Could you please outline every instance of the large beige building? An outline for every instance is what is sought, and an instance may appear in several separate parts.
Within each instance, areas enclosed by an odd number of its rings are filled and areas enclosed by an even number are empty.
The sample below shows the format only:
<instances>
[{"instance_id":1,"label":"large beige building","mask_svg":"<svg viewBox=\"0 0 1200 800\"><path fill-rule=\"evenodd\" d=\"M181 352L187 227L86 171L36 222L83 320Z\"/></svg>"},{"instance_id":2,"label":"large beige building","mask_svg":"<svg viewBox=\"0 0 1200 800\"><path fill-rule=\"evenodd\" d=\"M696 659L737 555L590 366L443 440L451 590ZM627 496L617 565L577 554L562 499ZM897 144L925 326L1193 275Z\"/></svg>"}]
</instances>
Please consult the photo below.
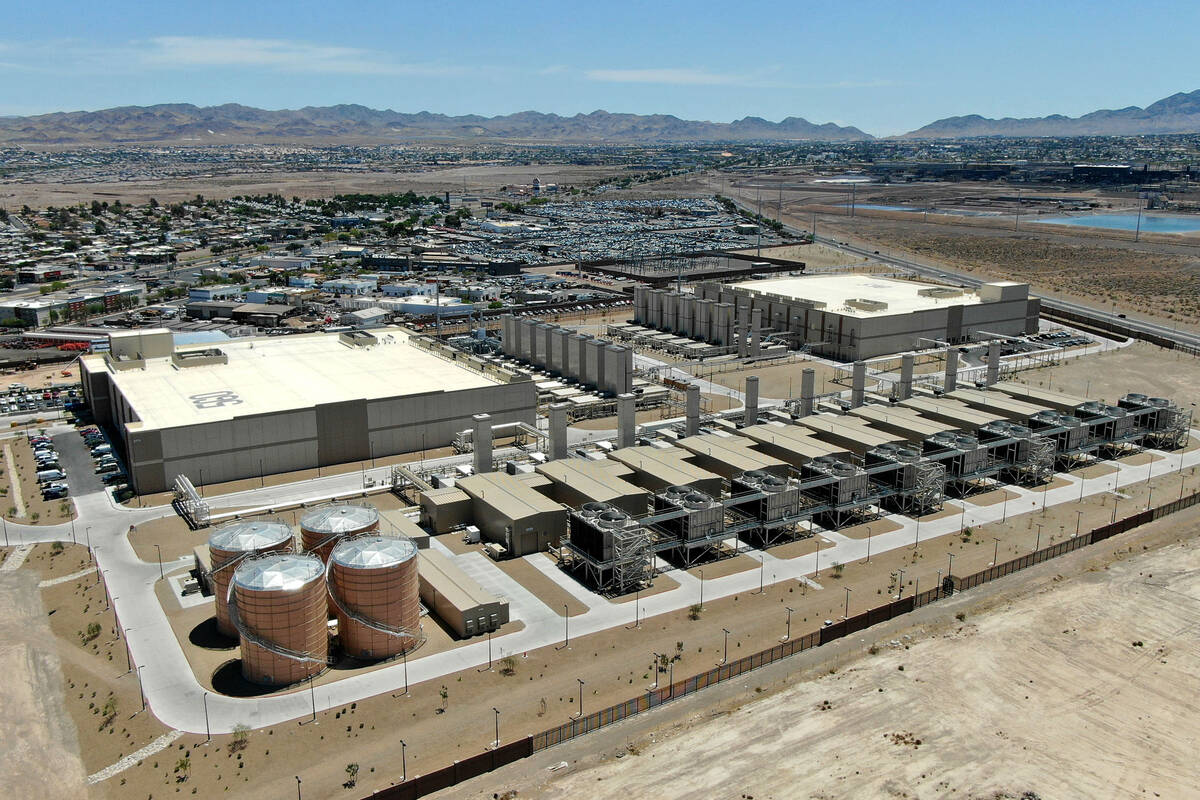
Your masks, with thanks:
<instances>
[{"instance_id":1,"label":"large beige building","mask_svg":"<svg viewBox=\"0 0 1200 800\"><path fill-rule=\"evenodd\" d=\"M862 274L840 274L774 278L727 284L708 282L698 284L693 294L639 288L635 294L635 319L636 323L728 347L753 327L761 337L776 334L794 347L806 345L820 355L845 360L858 360L930 347L937 342L956 343L991 334L1009 336L1037 333L1040 310L1039 300L1030 297L1027 283L997 282L981 284L976 290Z\"/></svg>"},{"instance_id":2,"label":"large beige building","mask_svg":"<svg viewBox=\"0 0 1200 800\"><path fill-rule=\"evenodd\" d=\"M439 346L396 327L370 332L334 333L234 340L216 345L174 348L170 332L160 329L111 334L111 352L82 358L81 377L86 398L98 423L110 429L126 460L133 488L141 494L171 488L177 475L186 474L194 484L206 484L356 461L447 445L458 432L472 427L472 414L489 413L494 424L519 421L535 424L536 388L527 377L457 354L430 351Z\"/></svg>"}]
</instances>

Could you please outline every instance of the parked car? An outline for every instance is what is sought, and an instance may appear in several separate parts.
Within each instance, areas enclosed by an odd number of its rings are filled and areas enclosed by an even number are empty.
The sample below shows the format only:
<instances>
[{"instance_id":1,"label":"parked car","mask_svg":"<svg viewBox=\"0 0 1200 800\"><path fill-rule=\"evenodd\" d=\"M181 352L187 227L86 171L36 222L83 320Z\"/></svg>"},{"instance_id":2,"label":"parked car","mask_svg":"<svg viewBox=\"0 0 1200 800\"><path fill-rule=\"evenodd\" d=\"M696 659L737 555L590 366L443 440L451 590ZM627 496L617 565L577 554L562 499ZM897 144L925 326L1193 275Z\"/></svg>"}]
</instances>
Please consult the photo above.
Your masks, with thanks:
<instances>
[{"instance_id":1,"label":"parked car","mask_svg":"<svg viewBox=\"0 0 1200 800\"><path fill-rule=\"evenodd\" d=\"M54 483L43 487L43 500L60 499L67 497L69 492L68 486L63 483Z\"/></svg>"},{"instance_id":2,"label":"parked car","mask_svg":"<svg viewBox=\"0 0 1200 800\"><path fill-rule=\"evenodd\" d=\"M117 471L104 475L102 481L108 485L116 485L125 482L127 478L126 474L122 471Z\"/></svg>"},{"instance_id":3,"label":"parked car","mask_svg":"<svg viewBox=\"0 0 1200 800\"><path fill-rule=\"evenodd\" d=\"M95 471L98 474L102 474L114 472L119 470L119 465L115 462L107 462L98 466Z\"/></svg>"},{"instance_id":4,"label":"parked car","mask_svg":"<svg viewBox=\"0 0 1200 800\"><path fill-rule=\"evenodd\" d=\"M65 472L60 469L48 469L46 470L39 470L36 474L38 482L43 484L61 480L66 477Z\"/></svg>"},{"instance_id":5,"label":"parked car","mask_svg":"<svg viewBox=\"0 0 1200 800\"><path fill-rule=\"evenodd\" d=\"M103 444L91 448L90 452L93 457L101 455L112 453L112 447L107 444Z\"/></svg>"}]
</instances>

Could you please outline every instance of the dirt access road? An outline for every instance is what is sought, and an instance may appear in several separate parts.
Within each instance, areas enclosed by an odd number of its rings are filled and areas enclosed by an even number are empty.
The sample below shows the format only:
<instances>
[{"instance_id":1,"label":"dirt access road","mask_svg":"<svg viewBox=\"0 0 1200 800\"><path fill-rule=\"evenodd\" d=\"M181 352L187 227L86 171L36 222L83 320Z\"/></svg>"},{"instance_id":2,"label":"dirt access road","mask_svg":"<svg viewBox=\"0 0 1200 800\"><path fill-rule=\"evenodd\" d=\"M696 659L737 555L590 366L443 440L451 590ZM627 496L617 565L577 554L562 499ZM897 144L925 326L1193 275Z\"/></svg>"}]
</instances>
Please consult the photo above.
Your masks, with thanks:
<instances>
[{"instance_id":1,"label":"dirt access road","mask_svg":"<svg viewBox=\"0 0 1200 800\"><path fill-rule=\"evenodd\" d=\"M1179 798L1193 796L1200 772L1192 751L1199 731L1196 627L1200 620L1200 548L1195 539L1175 541L1182 529L1194 534L1200 515L1194 512L1032 570L919 612L913 621L928 620L909 635L877 628L847 646L865 648L879 635L877 652L830 670L831 648L820 677L756 696L754 687L770 686L775 666L711 691L718 702L700 696L535 757L445 796L480 798L513 789L520 798L591 796L639 798L963 798ZM550 773L548 765L576 760L572 766ZM1142 553L1143 542L1172 542ZM794 679L803 662L789 664Z\"/></svg>"}]
</instances>

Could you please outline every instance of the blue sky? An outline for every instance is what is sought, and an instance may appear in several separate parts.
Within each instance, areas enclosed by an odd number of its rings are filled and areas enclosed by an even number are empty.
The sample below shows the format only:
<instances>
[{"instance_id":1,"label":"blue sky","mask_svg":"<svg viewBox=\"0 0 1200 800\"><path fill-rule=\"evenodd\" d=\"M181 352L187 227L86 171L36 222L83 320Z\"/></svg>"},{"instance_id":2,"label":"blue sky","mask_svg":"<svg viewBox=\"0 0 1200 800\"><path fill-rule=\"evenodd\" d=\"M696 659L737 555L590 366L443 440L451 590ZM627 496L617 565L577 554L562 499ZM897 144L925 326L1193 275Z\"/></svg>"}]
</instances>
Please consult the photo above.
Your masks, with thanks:
<instances>
[{"instance_id":1,"label":"blue sky","mask_svg":"<svg viewBox=\"0 0 1200 800\"><path fill-rule=\"evenodd\" d=\"M750 115L777 120L789 115L853 125L878 135L896 134L950 115L1035 116L1147 104L1170 94L1200 88L1200 70L1194 66L1200 2L1023 2L774 2L427 2L289 3L261 2L149 3L115 0L105 3L26 3L0 27L0 115L174 102L205 105L235 102L271 109L350 102L394 110L495 115L531 109L568 115L602 108L611 112L670 113L684 118L728 121Z\"/></svg>"}]
</instances>

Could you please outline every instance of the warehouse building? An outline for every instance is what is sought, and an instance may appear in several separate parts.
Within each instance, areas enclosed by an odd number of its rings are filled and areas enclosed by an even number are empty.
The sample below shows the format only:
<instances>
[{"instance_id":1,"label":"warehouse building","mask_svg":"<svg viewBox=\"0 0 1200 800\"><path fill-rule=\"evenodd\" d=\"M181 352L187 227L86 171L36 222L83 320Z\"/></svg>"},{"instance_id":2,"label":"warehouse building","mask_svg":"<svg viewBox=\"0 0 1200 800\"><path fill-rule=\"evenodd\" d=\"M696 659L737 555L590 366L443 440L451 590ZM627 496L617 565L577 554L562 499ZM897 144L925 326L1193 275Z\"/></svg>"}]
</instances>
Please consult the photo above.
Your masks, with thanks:
<instances>
[{"instance_id":1,"label":"warehouse building","mask_svg":"<svg viewBox=\"0 0 1200 800\"><path fill-rule=\"evenodd\" d=\"M507 601L498 598L486 591L446 556L434 550L423 550L418 552L418 575L420 600L449 628L461 639L496 630L509 621L509 606Z\"/></svg>"},{"instance_id":2,"label":"warehouse building","mask_svg":"<svg viewBox=\"0 0 1200 800\"><path fill-rule=\"evenodd\" d=\"M700 283L692 294L640 289L635 294L635 323L723 345L748 341L751 345L772 333L786 338L791 346L810 345L814 353L843 360L859 360L932 346L934 342L961 343L976 335L1020 335L1037 333L1040 308L1038 300L1030 298L1028 284L1008 282L985 283L976 290L868 275L812 275L722 284L714 282Z\"/></svg>"},{"instance_id":3,"label":"warehouse building","mask_svg":"<svg viewBox=\"0 0 1200 800\"><path fill-rule=\"evenodd\" d=\"M529 482L505 473L488 472L476 474L458 481L456 486L471 498L472 515L484 541L496 544L504 548L503 557L519 557L542 551L557 545L567 526L567 510L533 488Z\"/></svg>"},{"instance_id":4,"label":"warehouse building","mask_svg":"<svg viewBox=\"0 0 1200 800\"><path fill-rule=\"evenodd\" d=\"M535 422L536 387L526 377L492 365L437 357L402 328L382 328L370 333L362 331L237 340L214 346L174 348L170 330L152 329L109 334L110 352L81 358L81 383L95 421L111 430L126 458L132 487L140 493L168 490L180 474L205 484L352 462L449 445L457 433L471 427L473 414L487 412L495 423Z\"/></svg>"}]
</instances>

